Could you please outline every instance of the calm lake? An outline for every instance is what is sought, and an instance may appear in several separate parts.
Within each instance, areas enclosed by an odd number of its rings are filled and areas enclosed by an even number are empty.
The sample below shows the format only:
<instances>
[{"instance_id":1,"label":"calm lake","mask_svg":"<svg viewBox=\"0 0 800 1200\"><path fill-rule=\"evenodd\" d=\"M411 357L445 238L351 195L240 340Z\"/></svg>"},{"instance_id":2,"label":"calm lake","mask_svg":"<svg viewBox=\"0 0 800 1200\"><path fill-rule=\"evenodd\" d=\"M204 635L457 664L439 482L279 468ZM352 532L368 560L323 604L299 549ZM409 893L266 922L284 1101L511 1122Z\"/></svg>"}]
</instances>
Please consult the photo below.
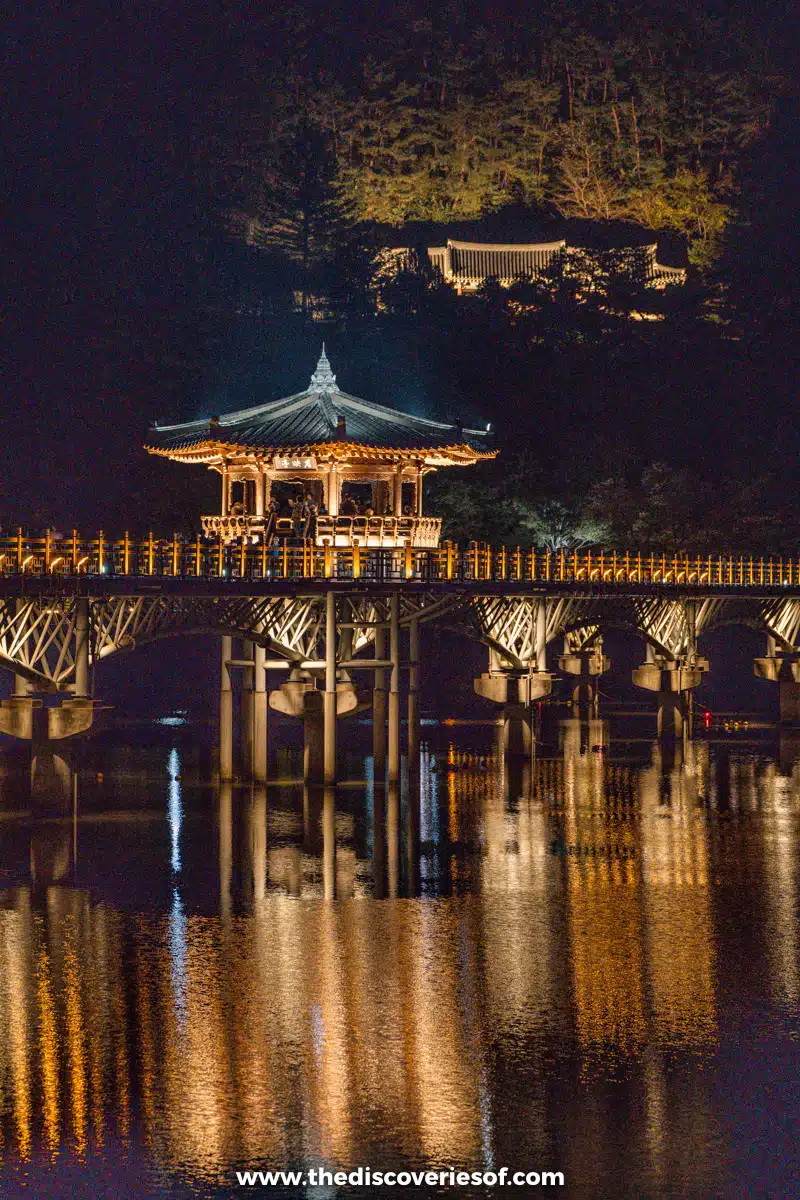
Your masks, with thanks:
<instances>
[{"instance_id":1,"label":"calm lake","mask_svg":"<svg viewBox=\"0 0 800 1200\"><path fill-rule=\"evenodd\" d=\"M497 1188L497 1194L616 1198L800 1196L797 1130L800 1125L800 766L775 731L719 722L671 755L652 741L653 720L551 721L532 763L504 764L493 725L425 723L420 770L393 792L373 787L371 758L350 749L343 785L333 795L299 785L297 749L277 730L268 788L214 785L207 729L176 719L88 743L70 787L72 812L46 820L36 815L22 757L7 749L0 786L0 1197L94 1199L370 1194L347 1186L238 1187L236 1170L304 1169L562 1171L566 1186ZM482 1186L435 1185L418 1195L494 1195ZM415 1194L396 1186L372 1194Z\"/></svg>"}]
</instances>

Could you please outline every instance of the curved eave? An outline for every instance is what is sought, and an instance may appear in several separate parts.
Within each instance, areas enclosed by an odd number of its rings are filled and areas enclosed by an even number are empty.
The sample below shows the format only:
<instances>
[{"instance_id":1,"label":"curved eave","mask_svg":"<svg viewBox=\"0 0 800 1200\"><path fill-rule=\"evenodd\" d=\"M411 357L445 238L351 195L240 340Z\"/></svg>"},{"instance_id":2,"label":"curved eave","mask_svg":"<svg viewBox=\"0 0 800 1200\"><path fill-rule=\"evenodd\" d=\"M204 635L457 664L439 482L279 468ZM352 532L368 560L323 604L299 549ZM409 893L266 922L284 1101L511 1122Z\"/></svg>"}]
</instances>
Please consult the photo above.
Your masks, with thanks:
<instances>
[{"instance_id":1,"label":"curved eave","mask_svg":"<svg viewBox=\"0 0 800 1200\"><path fill-rule=\"evenodd\" d=\"M386 459L391 460L404 459L418 461L422 459L428 466L469 465L476 462L496 458L498 450L479 450L464 443L442 446L397 447L368 445L352 442L322 442L283 446L254 447L243 444L204 440L179 448L167 448L149 445L144 446L146 452L189 464L209 464L224 458L248 458L256 460L268 460L276 456L291 458L312 455L328 459L357 461Z\"/></svg>"}]
</instances>

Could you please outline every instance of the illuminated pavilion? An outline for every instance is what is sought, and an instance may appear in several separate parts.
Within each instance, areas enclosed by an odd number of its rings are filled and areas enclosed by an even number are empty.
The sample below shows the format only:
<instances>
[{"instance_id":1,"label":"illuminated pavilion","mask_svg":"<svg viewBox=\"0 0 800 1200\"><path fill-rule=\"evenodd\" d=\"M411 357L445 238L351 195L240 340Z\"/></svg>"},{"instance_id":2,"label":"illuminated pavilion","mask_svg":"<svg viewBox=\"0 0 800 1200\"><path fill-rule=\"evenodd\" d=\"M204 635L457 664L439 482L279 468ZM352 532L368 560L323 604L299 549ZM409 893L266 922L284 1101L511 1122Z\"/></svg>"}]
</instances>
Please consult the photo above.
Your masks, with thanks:
<instances>
[{"instance_id":1,"label":"illuminated pavilion","mask_svg":"<svg viewBox=\"0 0 800 1200\"><path fill-rule=\"evenodd\" d=\"M440 467L473 465L498 453L488 447L489 431L436 422L355 397L339 389L324 349L306 390L250 408L183 424L150 428L146 450L188 464L204 464L221 475L221 513L201 518L204 532L231 541L243 537L272 537L279 526L269 510L273 485L287 483L311 495L326 511L316 522L316 544L435 547L439 540L442 519L423 515L423 476ZM343 484L370 484L372 516L346 516L341 513Z\"/></svg>"}]
</instances>

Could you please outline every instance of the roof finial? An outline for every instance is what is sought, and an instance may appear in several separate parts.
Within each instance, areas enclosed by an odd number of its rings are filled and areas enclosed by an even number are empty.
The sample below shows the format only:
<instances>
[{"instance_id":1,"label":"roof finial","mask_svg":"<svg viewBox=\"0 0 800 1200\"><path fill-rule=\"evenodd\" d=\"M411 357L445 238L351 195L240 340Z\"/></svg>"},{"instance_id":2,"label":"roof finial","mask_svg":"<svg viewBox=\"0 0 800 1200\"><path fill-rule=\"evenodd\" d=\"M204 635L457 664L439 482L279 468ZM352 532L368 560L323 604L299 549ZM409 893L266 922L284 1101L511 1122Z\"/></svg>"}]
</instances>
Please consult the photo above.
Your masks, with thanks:
<instances>
[{"instance_id":1,"label":"roof finial","mask_svg":"<svg viewBox=\"0 0 800 1200\"><path fill-rule=\"evenodd\" d=\"M311 378L307 392L333 392L336 388L336 377L333 373L325 351L325 346L323 341L321 355L316 368Z\"/></svg>"}]
</instances>

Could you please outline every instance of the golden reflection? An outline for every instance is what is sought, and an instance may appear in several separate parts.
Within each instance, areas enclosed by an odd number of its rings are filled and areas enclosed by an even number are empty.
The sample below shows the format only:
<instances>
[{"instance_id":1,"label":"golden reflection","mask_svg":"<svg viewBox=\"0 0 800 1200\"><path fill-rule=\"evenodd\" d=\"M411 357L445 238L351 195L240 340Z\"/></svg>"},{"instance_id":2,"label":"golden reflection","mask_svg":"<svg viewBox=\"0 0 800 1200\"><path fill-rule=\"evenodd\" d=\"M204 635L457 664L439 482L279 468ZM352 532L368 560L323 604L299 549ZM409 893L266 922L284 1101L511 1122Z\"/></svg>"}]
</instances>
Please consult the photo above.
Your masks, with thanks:
<instances>
[{"instance_id":1,"label":"golden reflection","mask_svg":"<svg viewBox=\"0 0 800 1200\"><path fill-rule=\"evenodd\" d=\"M754 783L755 801L762 813L763 885L769 899L769 934L767 948L772 964L772 974L776 991L782 1000L796 1004L800 998L800 940L798 936L798 897L800 889L800 868L798 862L796 825L798 804L800 797L800 778L796 767L789 776L779 773L774 764L769 764Z\"/></svg>"},{"instance_id":2,"label":"golden reflection","mask_svg":"<svg viewBox=\"0 0 800 1200\"><path fill-rule=\"evenodd\" d=\"M657 742L654 747L652 766L641 772L640 790L643 897L646 918L650 983L656 1036L670 1044L710 1046L716 1038L717 1018L714 985L715 971L714 924L710 874L709 827L702 801L709 791L708 745L689 743L679 745L667 763Z\"/></svg>"},{"instance_id":3,"label":"golden reflection","mask_svg":"<svg viewBox=\"0 0 800 1200\"><path fill-rule=\"evenodd\" d=\"M39 949L36 976L39 1025L39 1049L42 1085L42 1117L44 1142L51 1155L55 1155L59 1146L60 1128L59 1059L59 1038L53 993L50 958L42 934L41 921L36 921L37 941Z\"/></svg>"},{"instance_id":4,"label":"golden reflection","mask_svg":"<svg viewBox=\"0 0 800 1200\"><path fill-rule=\"evenodd\" d=\"M74 920L67 923L61 947L65 982L65 1028L67 1071L72 1127L72 1140L78 1157L83 1158L87 1147L88 1133L88 1113L86 1075L86 1042L88 1033L86 1015L81 1002L81 969L76 942L78 934Z\"/></svg>"},{"instance_id":5,"label":"golden reflection","mask_svg":"<svg viewBox=\"0 0 800 1200\"><path fill-rule=\"evenodd\" d=\"M5 1049L0 1076L0 1093L7 1092L12 1114L17 1153L23 1161L30 1158L32 1141L31 1120L32 1116L31 1007L29 985L31 974L32 940L32 921L28 894L19 891L13 911L2 912L2 957L3 969L0 973L0 1015L4 1034L0 1041L0 1054Z\"/></svg>"},{"instance_id":6,"label":"golden reflection","mask_svg":"<svg viewBox=\"0 0 800 1200\"><path fill-rule=\"evenodd\" d=\"M220 788L218 860L222 917L195 915L176 885L170 911L161 917L122 916L76 889L51 887L38 911L25 890L0 896L0 1153L30 1159L39 1148L52 1156L66 1140L83 1156L112 1131L129 1139L136 1096L136 1129L165 1167L219 1180L236 1161L276 1163L317 1158L346 1165L380 1153L438 1164L484 1160L504 1129L495 1109L508 1101L492 1087L494 1065L525 1063L524 1120L541 1132L552 1122L553 1046L576 1048L584 1076L608 1077L622 1061L641 1069L646 1108L637 1137L659 1179L670 1157L671 1086L666 1051L708 1052L717 1043L717 938L714 915L710 800L727 787L703 744L653 748L647 767L609 761L607 729L600 721L565 723L559 757L503 766L502 757L451 750L442 775L423 754L422 791L407 833L398 788L375 797L372 846L356 859L354 822L342 792L304 796L304 813L269 812L264 788L244 795L235 838L232 790ZM797 1001L797 781L761 767L752 772L734 767L730 803L757 812L773 981L782 998ZM402 900L409 837L422 842L421 880L436 882L430 866L442 842L467 895ZM233 918L233 879L245 882L252 915ZM371 862L380 903L356 899ZM601 1140L609 1132L601 1105L588 1122Z\"/></svg>"}]
</instances>

